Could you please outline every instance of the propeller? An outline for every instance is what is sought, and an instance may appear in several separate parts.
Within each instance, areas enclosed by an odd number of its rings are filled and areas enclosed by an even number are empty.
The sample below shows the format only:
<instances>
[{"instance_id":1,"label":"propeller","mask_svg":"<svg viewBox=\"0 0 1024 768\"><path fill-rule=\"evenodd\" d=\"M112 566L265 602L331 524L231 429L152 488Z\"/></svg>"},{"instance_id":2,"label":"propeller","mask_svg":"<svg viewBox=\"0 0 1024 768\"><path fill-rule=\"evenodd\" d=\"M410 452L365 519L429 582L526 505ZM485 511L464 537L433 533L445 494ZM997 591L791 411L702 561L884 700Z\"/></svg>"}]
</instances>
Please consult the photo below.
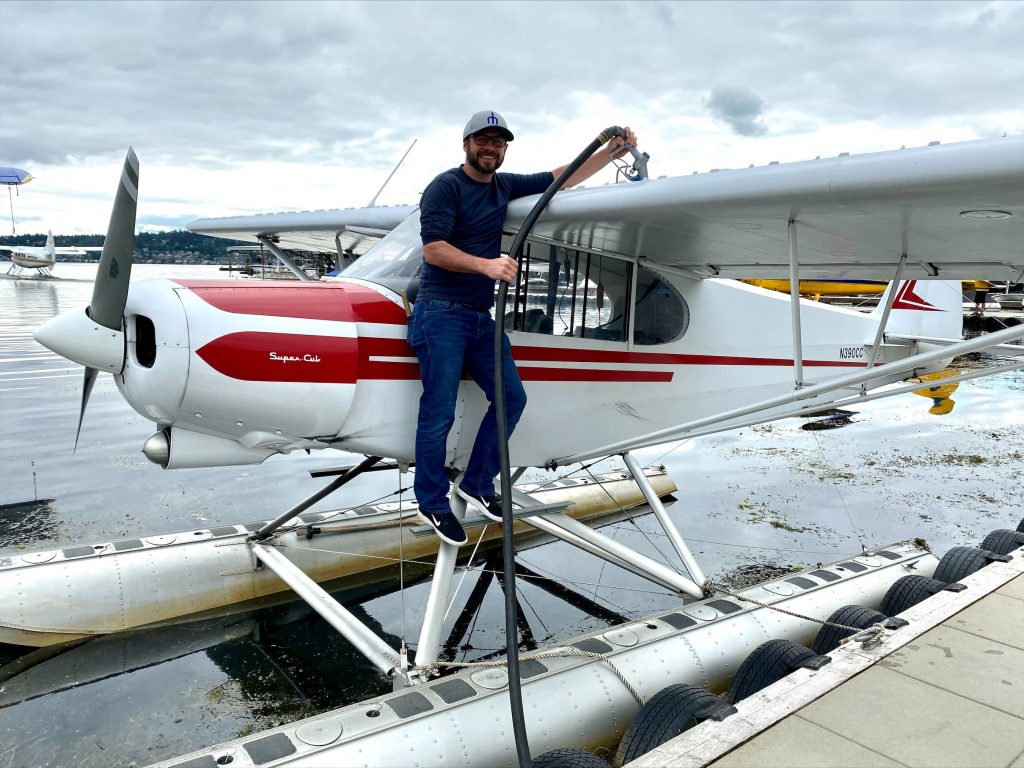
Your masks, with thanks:
<instances>
[{"instance_id":1,"label":"propeller","mask_svg":"<svg viewBox=\"0 0 1024 768\"><path fill-rule=\"evenodd\" d=\"M139 172L138 160L132 148L129 148L122 171L95 280L91 302L87 312L94 321L112 330L120 330L127 297L133 260Z\"/></svg>"},{"instance_id":2,"label":"propeller","mask_svg":"<svg viewBox=\"0 0 1024 768\"><path fill-rule=\"evenodd\" d=\"M39 343L66 358L85 366L81 405L75 444L76 449L86 407L99 371L104 370L117 375L123 370L126 356L126 341L122 326L133 259L138 191L139 163L133 149L129 148L122 170L98 267L90 305L84 309L62 314L48 321L35 331L34 337Z\"/></svg>"},{"instance_id":3,"label":"propeller","mask_svg":"<svg viewBox=\"0 0 1024 768\"><path fill-rule=\"evenodd\" d=\"M84 370L84 376L80 411L73 449L73 454L76 452L84 416L85 409L92 391L98 372L96 368L86 367Z\"/></svg>"}]
</instances>

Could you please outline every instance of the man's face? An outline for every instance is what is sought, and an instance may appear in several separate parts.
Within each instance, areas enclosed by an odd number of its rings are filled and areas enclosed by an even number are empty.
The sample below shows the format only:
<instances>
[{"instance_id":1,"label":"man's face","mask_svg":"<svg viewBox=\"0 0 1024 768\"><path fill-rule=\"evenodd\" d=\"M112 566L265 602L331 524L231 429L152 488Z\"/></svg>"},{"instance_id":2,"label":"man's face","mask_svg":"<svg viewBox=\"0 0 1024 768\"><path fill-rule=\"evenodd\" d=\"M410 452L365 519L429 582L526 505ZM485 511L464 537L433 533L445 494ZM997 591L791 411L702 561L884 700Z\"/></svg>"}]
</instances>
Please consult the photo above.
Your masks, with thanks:
<instances>
[{"instance_id":1,"label":"man's face","mask_svg":"<svg viewBox=\"0 0 1024 768\"><path fill-rule=\"evenodd\" d=\"M464 148L466 152L466 162L479 173L490 174L498 170L502 164L507 146L507 142L497 130L485 130L472 135L464 141ZM495 142L502 146L495 146Z\"/></svg>"}]
</instances>

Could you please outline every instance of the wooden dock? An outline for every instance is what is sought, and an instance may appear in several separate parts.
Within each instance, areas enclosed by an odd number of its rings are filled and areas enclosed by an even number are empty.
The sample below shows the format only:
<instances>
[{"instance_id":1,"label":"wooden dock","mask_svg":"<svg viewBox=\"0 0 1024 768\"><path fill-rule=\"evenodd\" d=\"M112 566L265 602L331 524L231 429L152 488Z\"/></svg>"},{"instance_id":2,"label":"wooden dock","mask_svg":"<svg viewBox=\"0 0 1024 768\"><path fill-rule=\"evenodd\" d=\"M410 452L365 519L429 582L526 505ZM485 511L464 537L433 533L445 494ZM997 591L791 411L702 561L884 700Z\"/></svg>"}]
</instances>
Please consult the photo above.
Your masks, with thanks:
<instances>
[{"instance_id":1,"label":"wooden dock","mask_svg":"<svg viewBox=\"0 0 1024 768\"><path fill-rule=\"evenodd\" d=\"M736 705L737 713L720 722L706 721L627 765L631 768L757 767L826 768L879 766L1024 768L1024 548L1012 552L1010 562L995 562L959 581L968 588L960 593L941 592L901 614L911 625L889 633L881 644L869 650L851 642L830 653L833 661L816 672L803 668Z\"/></svg>"}]
</instances>

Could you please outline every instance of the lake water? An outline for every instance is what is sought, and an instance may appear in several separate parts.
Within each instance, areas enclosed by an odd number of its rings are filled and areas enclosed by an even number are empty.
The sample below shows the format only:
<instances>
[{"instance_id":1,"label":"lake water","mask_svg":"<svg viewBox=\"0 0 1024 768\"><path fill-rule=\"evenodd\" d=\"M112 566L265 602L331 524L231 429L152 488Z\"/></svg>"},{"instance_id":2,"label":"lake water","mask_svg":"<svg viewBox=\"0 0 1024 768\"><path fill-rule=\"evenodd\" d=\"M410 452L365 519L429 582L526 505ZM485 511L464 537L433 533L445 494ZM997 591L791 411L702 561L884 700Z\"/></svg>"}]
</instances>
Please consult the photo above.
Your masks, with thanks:
<instances>
[{"instance_id":1,"label":"lake water","mask_svg":"<svg viewBox=\"0 0 1024 768\"><path fill-rule=\"evenodd\" d=\"M856 407L848 426L821 432L800 429L805 420L791 420L639 451L640 463L664 463L680 489L670 513L710 578L731 583L781 567L796 569L894 541L923 536L939 555L951 546L978 543L989 531L1019 523L1024 449L1024 376L1017 372L960 386L953 414L929 416L929 400L908 394ZM391 690L387 682L302 603L195 625L96 639L57 653L0 647L0 767L45 765L122 766L147 764ZM140 446L155 428L123 402L110 376L100 375L90 401L77 450L73 453L83 370L38 346L31 331L54 314L89 302L96 265L58 264L55 279L0 279L0 554L270 518L322 487L308 471L351 463L355 457L334 450L269 459L260 466L164 471L144 459ZM643 581L559 543L522 552L519 560L534 571L594 601L601 609L584 610L527 581L518 589L529 633L526 644L557 642L614 622L614 616L635 617L673 606L677 600ZM480 566L467 570L446 625L451 653L460 661L492 656L504 647L503 593ZM416 641L428 584L418 584L366 601L354 610L393 646ZM674 562L666 537L649 514L602 530L660 560ZM392 494L400 485L396 474L368 473L313 509L351 506ZM132 278L223 276L212 266L135 265ZM556 473L533 472L529 479L560 477L579 468L571 467ZM482 584L471 612L462 613L476 584Z\"/></svg>"}]
</instances>

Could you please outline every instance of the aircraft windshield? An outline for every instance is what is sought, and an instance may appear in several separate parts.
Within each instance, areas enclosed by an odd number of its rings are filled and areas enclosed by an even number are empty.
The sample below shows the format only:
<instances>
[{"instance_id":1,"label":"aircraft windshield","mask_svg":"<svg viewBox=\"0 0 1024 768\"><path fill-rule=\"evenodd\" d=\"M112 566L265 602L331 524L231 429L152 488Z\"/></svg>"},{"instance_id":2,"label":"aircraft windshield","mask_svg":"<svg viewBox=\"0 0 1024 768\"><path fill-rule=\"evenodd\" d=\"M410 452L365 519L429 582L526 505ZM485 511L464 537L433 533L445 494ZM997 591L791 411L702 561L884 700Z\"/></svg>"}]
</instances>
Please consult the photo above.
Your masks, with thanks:
<instances>
[{"instance_id":1,"label":"aircraft windshield","mask_svg":"<svg viewBox=\"0 0 1024 768\"><path fill-rule=\"evenodd\" d=\"M395 280L407 282L418 277L422 264L422 242L420 236L420 217L418 208L409 217L373 246L351 266L343 272L343 276L363 279L388 285Z\"/></svg>"}]
</instances>

